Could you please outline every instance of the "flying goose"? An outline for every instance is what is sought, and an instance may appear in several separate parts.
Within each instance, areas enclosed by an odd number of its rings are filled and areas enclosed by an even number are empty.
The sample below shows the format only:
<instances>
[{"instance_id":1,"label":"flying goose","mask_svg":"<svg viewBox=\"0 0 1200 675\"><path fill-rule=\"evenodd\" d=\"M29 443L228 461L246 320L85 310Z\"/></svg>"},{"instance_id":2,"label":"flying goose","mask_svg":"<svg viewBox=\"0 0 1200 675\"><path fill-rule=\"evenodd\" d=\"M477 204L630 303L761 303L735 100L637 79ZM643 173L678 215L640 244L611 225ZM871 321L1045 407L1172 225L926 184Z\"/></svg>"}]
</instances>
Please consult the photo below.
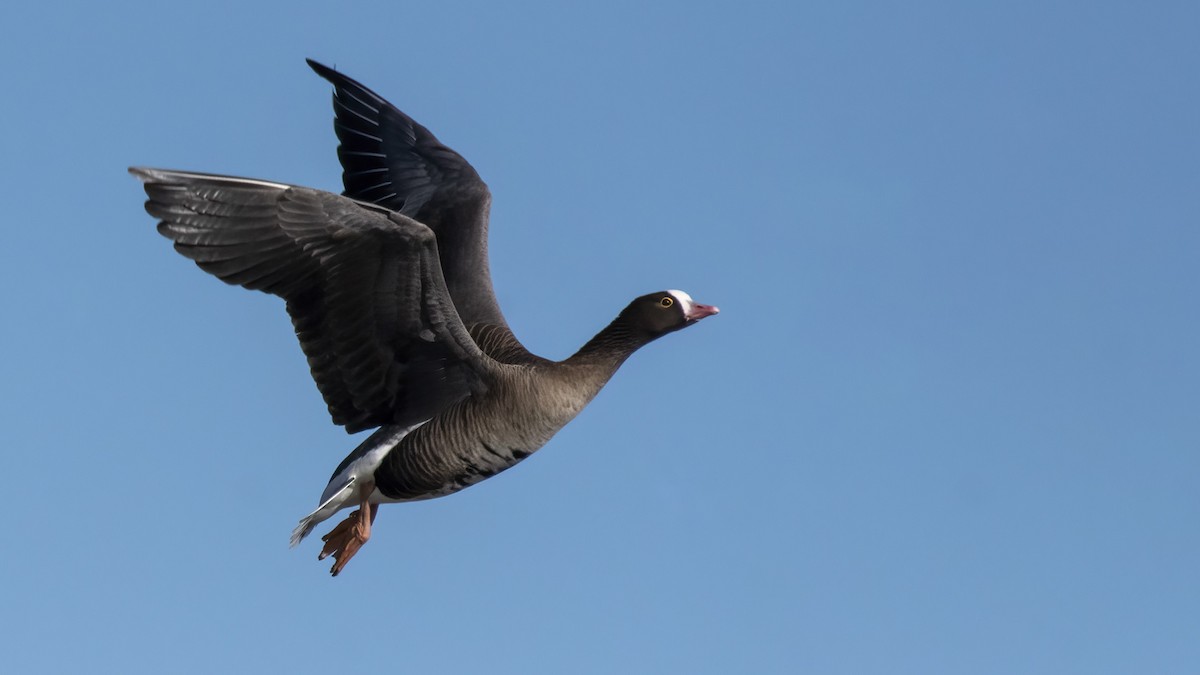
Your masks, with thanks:
<instances>
[{"instance_id":1,"label":"flying goose","mask_svg":"<svg viewBox=\"0 0 1200 675\"><path fill-rule=\"evenodd\" d=\"M350 432L378 428L337 466L314 511L302 519L290 538L294 547L320 523L346 507L358 508L326 535L318 560L333 555L335 577L367 540L379 505L446 496L504 471L535 452L587 405L635 349L719 311L676 289L636 297L607 327L564 361L550 361L526 351L505 322L493 292L487 259L488 188L467 161L406 115L357 82L311 60L309 66L334 85L335 126L344 173L345 196L304 187L248 178L147 168L129 169L145 185L146 209L178 252L224 282L282 297L315 380L334 422Z\"/></svg>"}]
</instances>

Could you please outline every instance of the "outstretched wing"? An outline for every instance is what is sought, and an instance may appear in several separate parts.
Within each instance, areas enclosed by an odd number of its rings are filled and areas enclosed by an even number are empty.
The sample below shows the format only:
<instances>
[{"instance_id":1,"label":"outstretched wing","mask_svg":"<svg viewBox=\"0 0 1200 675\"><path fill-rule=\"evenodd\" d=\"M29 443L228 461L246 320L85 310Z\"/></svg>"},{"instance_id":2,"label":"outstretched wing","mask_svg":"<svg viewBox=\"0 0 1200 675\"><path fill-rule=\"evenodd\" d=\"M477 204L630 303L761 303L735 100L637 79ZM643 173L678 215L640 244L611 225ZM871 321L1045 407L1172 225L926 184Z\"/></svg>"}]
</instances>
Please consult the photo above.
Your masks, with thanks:
<instances>
[{"instance_id":1,"label":"outstretched wing","mask_svg":"<svg viewBox=\"0 0 1200 675\"><path fill-rule=\"evenodd\" d=\"M148 198L145 209L160 221L158 231L175 242L175 249L223 281L283 297L314 378L335 422L352 432L387 424L411 425L428 419L445 407L485 388L486 374L494 364L480 350L468 334L447 291L438 260L437 241L430 229L406 216L321 191L258 180L184 172L136 168L129 171L143 181Z\"/></svg>"},{"instance_id":2,"label":"outstretched wing","mask_svg":"<svg viewBox=\"0 0 1200 675\"><path fill-rule=\"evenodd\" d=\"M436 234L444 276L450 293L465 325L488 324L507 328L493 290L488 263L487 238L490 192L473 167L459 154L441 143L430 131L360 83L309 58L308 63L318 74L334 85L335 131L340 141L338 155L343 168L344 194L354 199L374 203L420 221Z\"/></svg>"}]
</instances>

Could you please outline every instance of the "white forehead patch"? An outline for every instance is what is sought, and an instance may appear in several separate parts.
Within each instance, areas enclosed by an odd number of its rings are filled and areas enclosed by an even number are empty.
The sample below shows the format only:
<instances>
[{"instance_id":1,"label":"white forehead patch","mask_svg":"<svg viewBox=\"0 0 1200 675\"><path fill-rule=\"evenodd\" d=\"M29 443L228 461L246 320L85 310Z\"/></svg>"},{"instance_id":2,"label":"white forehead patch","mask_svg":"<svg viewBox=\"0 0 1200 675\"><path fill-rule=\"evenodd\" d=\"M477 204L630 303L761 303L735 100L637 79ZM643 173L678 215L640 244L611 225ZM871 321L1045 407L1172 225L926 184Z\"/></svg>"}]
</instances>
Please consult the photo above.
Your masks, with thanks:
<instances>
[{"instance_id":1,"label":"white forehead patch","mask_svg":"<svg viewBox=\"0 0 1200 675\"><path fill-rule=\"evenodd\" d=\"M685 316L691 312L694 305L694 301L690 295L684 291L671 289L666 292L674 297L681 305Z\"/></svg>"}]
</instances>

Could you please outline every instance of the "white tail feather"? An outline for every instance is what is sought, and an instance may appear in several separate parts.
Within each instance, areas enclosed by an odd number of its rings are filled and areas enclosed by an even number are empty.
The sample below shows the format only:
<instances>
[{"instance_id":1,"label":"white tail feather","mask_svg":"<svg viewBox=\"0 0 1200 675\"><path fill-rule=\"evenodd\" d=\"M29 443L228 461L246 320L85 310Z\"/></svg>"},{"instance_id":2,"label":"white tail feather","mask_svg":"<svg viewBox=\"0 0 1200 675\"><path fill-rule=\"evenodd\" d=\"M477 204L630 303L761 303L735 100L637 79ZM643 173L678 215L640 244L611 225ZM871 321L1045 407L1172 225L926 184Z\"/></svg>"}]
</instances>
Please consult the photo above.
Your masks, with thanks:
<instances>
[{"instance_id":1,"label":"white tail feather","mask_svg":"<svg viewBox=\"0 0 1200 675\"><path fill-rule=\"evenodd\" d=\"M319 524L335 513L341 507L340 503L326 512L327 507L339 499L356 481L356 476L351 476L312 512L300 520L298 524L291 534L289 548L294 548Z\"/></svg>"}]
</instances>

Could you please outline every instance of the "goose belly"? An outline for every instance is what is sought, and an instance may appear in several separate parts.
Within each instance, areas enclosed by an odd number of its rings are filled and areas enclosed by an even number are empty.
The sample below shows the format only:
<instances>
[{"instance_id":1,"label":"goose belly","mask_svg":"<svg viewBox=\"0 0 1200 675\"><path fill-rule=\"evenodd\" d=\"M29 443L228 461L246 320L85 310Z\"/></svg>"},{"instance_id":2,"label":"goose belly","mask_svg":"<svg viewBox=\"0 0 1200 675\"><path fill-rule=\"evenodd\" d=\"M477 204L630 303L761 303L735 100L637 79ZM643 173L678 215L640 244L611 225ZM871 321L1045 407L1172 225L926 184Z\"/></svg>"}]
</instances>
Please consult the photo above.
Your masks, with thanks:
<instances>
[{"instance_id":1,"label":"goose belly","mask_svg":"<svg viewBox=\"0 0 1200 675\"><path fill-rule=\"evenodd\" d=\"M481 482L516 465L544 445L545 441L534 445L523 443L519 449L481 440L462 448L436 456L419 452L412 448L397 447L380 467L375 476L376 488L371 497L373 503L392 503L423 500L446 496Z\"/></svg>"},{"instance_id":2,"label":"goose belly","mask_svg":"<svg viewBox=\"0 0 1200 675\"><path fill-rule=\"evenodd\" d=\"M587 400L561 400L536 393L506 396L499 390L489 400L480 401L468 399L412 431L389 452L375 472L375 482L379 498L394 501L409 501L446 496L487 479L516 465L542 447L579 412ZM537 405L514 405L511 400L532 401Z\"/></svg>"}]
</instances>

